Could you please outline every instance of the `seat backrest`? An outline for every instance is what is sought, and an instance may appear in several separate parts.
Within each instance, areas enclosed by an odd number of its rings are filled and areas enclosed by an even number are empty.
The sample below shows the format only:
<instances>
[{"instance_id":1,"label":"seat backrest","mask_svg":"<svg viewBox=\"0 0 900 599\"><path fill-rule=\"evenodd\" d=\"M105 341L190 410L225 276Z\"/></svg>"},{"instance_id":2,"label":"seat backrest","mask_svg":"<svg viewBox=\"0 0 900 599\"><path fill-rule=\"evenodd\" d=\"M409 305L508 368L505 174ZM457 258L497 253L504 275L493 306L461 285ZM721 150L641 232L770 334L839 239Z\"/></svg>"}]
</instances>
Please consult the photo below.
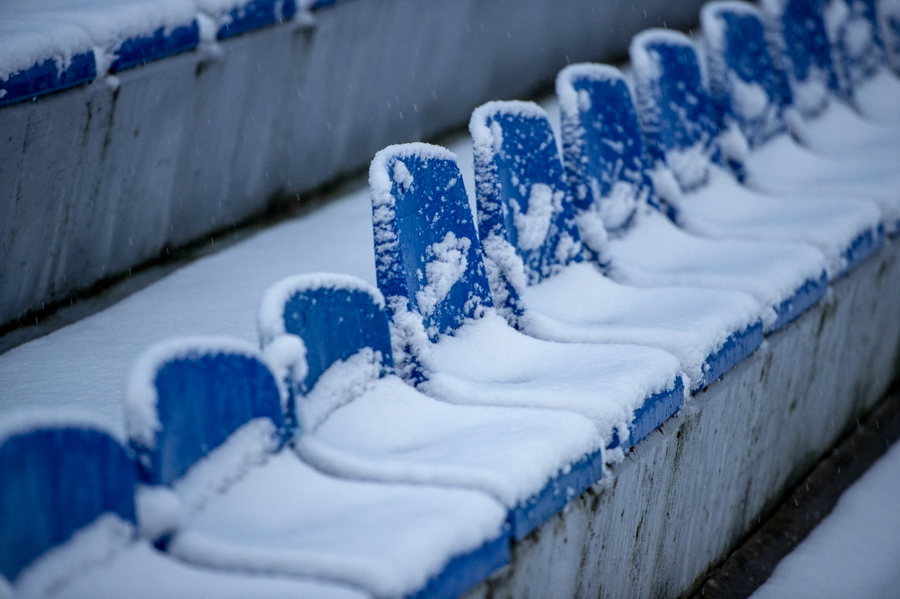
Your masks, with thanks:
<instances>
[{"instance_id":1,"label":"seat backrest","mask_svg":"<svg viewBox=\"0 0 900 599\"><path fill-rule=\"evenodd\" d=\"M612 236L620 235L632 227L638 207L645 202L656 205L652 182L649 176L651 161L648 156L630 87L621 71L609 65L591 64L574 64L562 69L556 79L556 92L559 99L564 170L573 193L583 244L590 259L603 263L604 231Z\"/></svg>"},{"instance_id":2,"label":"seat backrest","mask_svg":"<svg viewBox=\"0 0 900 599\"><path fill-rule=\"evenodd\" d=\"M122 445L108 434L74 419L68 424L58 417L53 417L54 424L41 424L47 420L39 417L0 425L4 429L0 434L0 573L12 582L23 569L47 551L65 542L76 532L106 513L112 513L133 524L135 520L134 494L135 490L134 465Z\"/></svg>"},{"instance_id":3,"label":"seat backrest","mask_svg":"<svg viewBox=\"0 0 900 599\"><path fill-rule=\"evenodd\" d=\"M317 273L289 277L275 284L265 292L260 308L259 323L261 341L264 347L278 336L284 334L300 336L306 348L307 373L303 380L296 381L299 393L306 394L311 390L324 372L335 362L346 360L365 348L373 349L381 366L381 375L391 371L393 363L389 325L383 298L380 292L356 277L330 273Z\"/></svg>"},{"instance_id":4,"label":"seat backrest","mask_svg":"<svg viewBox=\"0 0 900 599\"><path fill-rule=\"evenodd\" d=\"M881 22L880 34L884 47L886 61L889 67L900 74L900 0L883 0L879 6L878 5Z\"/></svg>"},{"instance_id":5,"label":"seat backrest","mask_svg":"<svg viewBox=\"0 0 900 599\"><path fill-rule=\"evenodd\" d=\"M212 337L200 337L170 340L153 347L143 354L132 370L126 402L130 443L137 455L140 479L145 483L171 485L198 460L219 446L240 426L253 419L262 417L269 418L280 433L284 434L281 391L272 373L253 345L236 339Z\"/></svg>"},{"instance_id":6,"label":"seat backrest","mask_svg":"<svg viewBox=\"0 0 900 599\"><path fill-rule=\"evenodd\" d=\"M510 246L521 260L527 284L535 284L555 274L569 263L582 260L580 239L569 189L565 181L556 139L545 111L532 102L490 102L473 111L469 127L473 140L475 181L479 232L486 258L493 261L501 271L519 267L517 262L495 254ZM491 238L498 238L508 244L488 242Z\"/></svg>"},{"instance_id":7,"label":"seat backrest","mask_svg":"<svg viewBox=\"0 0 900 599\"><path fill-rule=\"evenodd\" d=\"M842 96L852 98L854 89L878 73L886 64L886 59L879 23L877 0L822 0L822 13L830 41L834 51L834 60L837 68Z\"/></svg>"},{"instance_id":8,"label":"seat backrest","mask_svg":"<svg viewBox=\"0 0 900 599\"><path fill-rule=\"evenodd\" d=\"M825 23L820 12L821 0L763 0L762 8L772 24L775 40L784 58L782 65L786 72L790 83L794 105L804 117L814 117L827 106L831 93L838 93L839 85Z\"/></svg>"},{"instance_id":9,"label":"seat backrest","mask_svg":"<svg viewBox=\"0 0 900 599\"><path fill-rule=\"evenodd\" d=\"M787 131L782 111L793 101L786 73L774 61L760 10L749 3L733 0L708 2L701 10L701 20L707 52L710 92L720 125L723 129L736 124L752 147L757 147L773 137Z\"/></svg>"},{"instance_id":10,"label":"seat backrest","mask_svg":"<svg viewBox=\"0 0 900 599\"><path fill-rule=\"evenodd\" d=\"M654 161L664 163L674 174L683 191L690 191L705 184L708 178L708 165L721 162L721 153L716 139L719 129L711 101L705 86L696 51L692 41L686 35L669 30L649 29L633 37L630 48L636 106L649 154Z\"/></svg>"},{"instance_id":11,"label":"seat backrest","mask_svg":"<svg viewBox=\"0 0 900 599\"><path fill-rule=\"evenodd\" d=\"M371 164L369 180L372 196L376 269L378 285L387 302L388 313L394 321L411 313L421 320L429 340L435 342L441 335L455 332L467 319L478 318L493 304L478 238L462 177L454 154L443 148L421 143L413 143L387 147L376 154Z\"/></svg>"}]
</instances>

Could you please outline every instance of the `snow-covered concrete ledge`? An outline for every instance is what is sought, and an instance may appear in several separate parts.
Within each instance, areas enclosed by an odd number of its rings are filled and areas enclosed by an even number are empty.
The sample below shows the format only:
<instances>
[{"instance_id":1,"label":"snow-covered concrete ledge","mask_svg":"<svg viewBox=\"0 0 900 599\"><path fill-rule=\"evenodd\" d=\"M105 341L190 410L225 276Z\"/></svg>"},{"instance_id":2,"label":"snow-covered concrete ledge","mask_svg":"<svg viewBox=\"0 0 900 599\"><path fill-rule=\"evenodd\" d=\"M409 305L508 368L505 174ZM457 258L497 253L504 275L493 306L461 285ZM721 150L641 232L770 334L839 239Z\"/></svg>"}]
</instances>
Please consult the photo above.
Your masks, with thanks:
<instances>
[{"instance_id":1,"label":"snow-covered concrete ledge","mask_svg":"<svg viewBox=\"0 0 900 599\"><path fill-rule=\"evenodd\" d=\"M134 0L132 7L126 0L82 4L98 18L66 10L49 20L68 33L51 37L56 54L13 55L22 44L0 44L0 80L33 68L45 91L74 85L64 90L0 107L0 326L59 301L187 243L234 224L366 165L376 151L391 143L427 139L466 122L473 107L490 99L524 97L551 84L558 70L570 61L609 61L621 58L633 33L651 26L686 27L695 23L701 0L624 2L525 0L514 5L498 0L423 2L416 0L348 0L308 11L306 2ZM0 25L47 38L41 18L4 18L45 6L23 2L0 6ZM194 16L191 6L237 8L212 19ZM22 76L21 98L32 97L29 77ZM127 15L118 31L115 14Z\"/></svg>"},{"instance_id":2,"label":"snow-covered concrete ledge","mask_svg":"<svg viewBox=\"0 0 900 599\"><path fill-rule=\"evenodd\" d=\"M512 549L512 562L467 594L466 598L616 597L682 597L699 584L710 567L723 559L779 499L846 430L881 398L900 372L900 239L895 238L848 276L835 282L826 297L791 325L769 337L763 347L686 405L681 412L634 449L612 472Z\"/></svg>"}]
</instances>

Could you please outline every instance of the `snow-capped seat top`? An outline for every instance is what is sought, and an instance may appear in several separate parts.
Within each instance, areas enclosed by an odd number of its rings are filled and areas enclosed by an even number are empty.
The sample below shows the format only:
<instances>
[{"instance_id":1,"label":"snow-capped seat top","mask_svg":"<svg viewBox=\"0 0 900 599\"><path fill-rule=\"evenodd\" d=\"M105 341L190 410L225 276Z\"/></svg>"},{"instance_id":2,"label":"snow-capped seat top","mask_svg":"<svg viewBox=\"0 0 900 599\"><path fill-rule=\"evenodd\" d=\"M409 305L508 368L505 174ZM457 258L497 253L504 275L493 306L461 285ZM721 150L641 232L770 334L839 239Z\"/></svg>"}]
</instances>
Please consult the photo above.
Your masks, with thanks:
<instances>
[{"instance_id":1,"label":"snow-capped seat top","mask_svg":"<svg viewBox=\"0 0 900 599\"><path fill-rule=\"evenodd\" d=\"M172 340L158 344L143 354L132 370L128 390L126 412L130 444L135 451L142 481L151 484L171 485L195 463L225 442L232 433L252 419L267 417L283 436L282 393L271 371L251 344L228 338L204 337Z\"/></svg>"}]
</instances>

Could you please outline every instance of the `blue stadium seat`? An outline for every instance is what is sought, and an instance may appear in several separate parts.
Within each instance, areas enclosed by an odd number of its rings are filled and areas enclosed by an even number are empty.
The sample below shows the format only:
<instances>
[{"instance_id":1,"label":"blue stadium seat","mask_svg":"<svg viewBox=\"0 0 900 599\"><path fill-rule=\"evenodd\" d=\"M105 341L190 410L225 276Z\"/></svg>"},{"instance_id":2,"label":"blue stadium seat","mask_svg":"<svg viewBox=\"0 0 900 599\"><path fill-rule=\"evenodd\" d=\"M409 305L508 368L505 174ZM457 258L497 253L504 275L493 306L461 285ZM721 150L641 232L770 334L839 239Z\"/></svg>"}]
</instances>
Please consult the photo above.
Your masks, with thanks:
<instances>
[{"instance_id":1,"label":"blue stadium seat","mask_svg":"<svg viewBox=\"0 0 900 599\"><path fill-rule=\"evenodd\" d=\"M123 447L109 435L98 430L76 426L59 425L33 428L0 440L0 573L13 583L21 571L46 552L70 539L72 535L106 513L114 514L126 522L135 524L134 487L135 481L133 464Z\"/></svg>"},{"instance_id":2,"label":"blue stadium seat","mask_svg":"<svg viewBox=\"0 0 900 599\"><path fill-rule=\"evenodd\" d=\"M634 343L660 347L678 356L695 392L704 388L757 348L763 339L758 306L749 295L732 291L677 287L639 288L616 284L591 265L566 268L583 260L574 202L564 176L556 141L546 113L535 104L520 102L491 102L475 110L469 125L473 138L479 230L486 257L499 275L491 279L495 297L505 296L507 306L499 307L511 325L531 336L563 342ZM589 208L590 201L611 205L600 213L602 221L614 220L609 235L619 235L634 225L639 210L645 210L650 188L642 164L640 133L633 121L615 123L617 132L630 124L636 137L604 144L595 136L586 136L584 145L592 144L586 153L600 152L610 166L609 177L578 179L581 212ZM526 302L526 288L516 281L525 281L528 287L552 286L553 302L542 302L540 296ZM607 109L610 99L602 95L593 99L607 123L618 114ZM637 186L641 191L612 198L614 185ZM663 409L655 415L660 423L671 415ZM511 247L522 262L507 259ZM734 327L722 334L722 322L730 322ZM624 150L625 156L617 155L609 146ZM575 168L588 166L575 157ZM597 91L614 92L616 87L610 86ZM575 306L582 306L577 315L572 313ZM707 352L698 357L698 347ZM570 278L559 277L565 270Z\"/></svg>"}]
</instances>

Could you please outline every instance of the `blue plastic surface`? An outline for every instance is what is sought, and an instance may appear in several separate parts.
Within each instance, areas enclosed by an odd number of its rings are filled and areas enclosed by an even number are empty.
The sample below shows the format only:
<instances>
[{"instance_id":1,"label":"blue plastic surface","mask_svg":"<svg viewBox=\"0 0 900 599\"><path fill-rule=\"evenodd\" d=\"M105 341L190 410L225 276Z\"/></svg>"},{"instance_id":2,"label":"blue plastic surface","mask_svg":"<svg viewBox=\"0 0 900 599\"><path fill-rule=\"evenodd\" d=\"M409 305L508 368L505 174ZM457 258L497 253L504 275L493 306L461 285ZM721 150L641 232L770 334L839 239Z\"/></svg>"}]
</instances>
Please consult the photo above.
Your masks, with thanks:
<instances>
[{"instance_id":1,"label":"blue plastic surface","mask_svg":"<svg viewBox=\"0 0 900 599\"><path fill-rule=\"evenodd\" d=\"M335 362L349 358L365 347L370 347L381 354L381 363L386 373L392 369L393 363L390 335L387 315L370 294L360 289L322 287L302 290L291 294L285 303L283 313L285 332L302 338L307 350L306 358L309 368L307 376L300 386L300 393L306 393L311 390L322 373Z\"/></svg>"},{"instance_id":2,"label":"blue plastic surface","mask_svg":"<svg viewBox=\"0 0 900 599\"><path fill-rule=\"evenodd\" d=\"M573 499L578 496L602 477L604 461L602 451L598 450L573 464L568 472L561 474L549 481L542 490L524 502L510 510L507 520L510 525L513 539L520 540L562 509Z\"/></svg>"},{"instance_id":3,"label":"blue plastic surface","mask_svg":"<svg viewBox=\"0 0 900 599\"><path fill-rule=\"evenodd\" d=\"M515 103L494 103L491 110L485 113L485 126L499 128L501 134L492 147L494 151L488 157L480 153L475 154L476 191L478 207L478 223L481 240L496 235L505 238L522 258L528 283L535 284L554 274L567 264L582 261L580 247L572 250L572 243L580 240L571 195L565 180L554 133L545 115L519 112ZM515 221L515 216L533 214L542 207L532 207L531 200L535 191L535 185L543 186L554 196L547 234L540 245L523 247Z\"/></svg>"},{"instance_id":4,"label":"blue plastic surface","mask_svg":"<svg viewBox=\"0 0 900 599\"><path fill-rule=\"evenodd\" d=\"M716 141L719 130L712 104L704 86L696 51L689 38L685 37L676 42L674 33L665 38L657 37L647 38L643 46L647 53L656 59L648 72L642 72L636 78L635 90L641 125L649 152L654 161L665 161L666 152L673 150L682 151L699 146L705 150L713 162L720 162L721 156Z\"/></svg>"},{"instance_id":5,"label":"blue plastic surface","mask_svg":"<svg viewBox=\"0 0 900 599\"><path fill-rule=\"evenodd\" d=\"M684 405L684 386L682 378L677 376L673 389L660 392L646 399L641 407L636 410L631 424L629 428L629 449L644 440L649 434L677 412Z\"/></svg>"},{"instance_id":6,"label":"blue plastic surface","mask_svg":"<svg viewBox=\"0 0 900 599\"><path fill-rule=\"evenodd\" d=\"M394 146L386 151L392 153L385 164L392 182L391 194L394 199L394 216L383 224L376 217L376 238L390 238L396 242L375 245L378 285L385 298L398 297L407 299L408 309L421 315L430 339L435 342L439 336L454 331L466 320L480 316L484 307L493 306L492 298L483 263L480 244L472 218L462 176L455 160L418 153L415 144ZM435 244L447 243L455 238L458 246L468 245L464 253L466 261L465 271L444 296L425 314L418 304L417 294L427 286L428 263L437 259L434 250ZM398 162L402 162L412 179L412 185L398 182L393 175ZM388 311L393 319L392 308L389 301Z\"/></svg>"},{"instance_id":7,"label":"blue plastic surface","mask_svg":"<svg viewBox=\"0 0 900 599\"><path fill-rule=\"evenodd\" d=\"M720 349L714 354L708 356L703 365L703 377L701 381L692 382L692 389L694 393L699 392L712 382L720 378L729 370L759 347L763 340L762 322L758 322L741 331L731 334Z\"/></svg>"},{"instance_id":8,"label":"blue plastic surface","mask_svg":"<svg viewBox=\"0 0 900 599\"><path fill-rule=\"evenodd\" d=\"M116 51L116 58L109 67L111 74L175 54L191 50L199 44L199 28L196 20L189 25L175 28L167 35L164 28L160 27L150 35L124 40Z\"/></svg>"},{"instance_id":9,"label":"blue plastic surface","mask_svg":"<svg viewBox=\"0 0 900 599\"><path fill-rule=\"evenodd\" d=\"M54 59L48 59L29 68L12 74L4 81L0 80L0 91L7 92L0 95L0 106L11 104L51 93L93 81L97 74L94 53L89 51L72 56L69 66L65 70L60 71Z\"/></svg>"},{"instance_id":10,"label":"blue plastic surface","mask_svg":"<svg viewBox=\"0 0 900 599\"><path fill-rule=\"evenodd\" d=\"M852 241L850 246L842 253L847 262L845 269L837 276L842 276L857 266L874 253L883 245L885 238L884 228L883 224L879 224L877 230L869 229L858 236Z\"/></svg>"},{"instance_id":11,"label":"blue plastic surface","mask_svg":"<svg viewBox=\"0 0 900 599\"><path fill-rule=\"evenodd\" d=\"M821 0L787 0L778 17L783 45L782 49L788 60L787 66L796 82L804 83L814 70L827 74L829 88L838 92L839 84L833 60L831 43L828 38L825 24L820 11Z\"/></svg>"},{"instance_id":12,"label":"blue plastic surface","mask_svg":"<svg viewBox=\"0 0 900 599\"><path fill-rule=\"evenodd\" d=\"M113 513L130 522L135 523L134 492L134 467L125 450L119 443L103 432L80 428L44 428L10 437L0 447L0 573L13 582L21 570L42 554L67 540L77 531L105 513Z\"/></svg>"},{"instance_id":13,"label":"blue plastic surface","mask_svg":"<svg viewBox=\"0 0 900 599\"><path fill-rule=\"evenodd\" d=\"M791 297L785 300L776 308L777 318L773 328L766 334L770 334L782 328L800 316L803 312L809 308L825 295L828 286L827 275L823 272L820 278L807 280Z\"/></svg>"},{"instance_id":14,"label":"blue plastic surface","mask_svg":"<svg viewBox=\"0 0 900 599\"><path fill-rule=\"evenodd\" d=\"M876 0L831 0L835 2L844 2L848 10L847 20L837 26L837 39L831 39L837 58L837 69L839 73L842 94L846 97L852 97L855 87L870 78L886 65L886 59L883 49ZM867 25L871 35L865 40L859 35L860 25ZM864 47L859 45L864 41Z\"/></svg>"},{"instance_id":15,"label":"blue plastic surface","mask_svg":"<svg viewBox=\"0 0 900 599\"><path fill-rule=\"evenodd\" d=\"M744 134L752 148L761 145L774 136L785 133L787 129L782 113L783 107L790 105L793 100L786 75L775 63L769 47L761 13L751 5L739 5L739 9L731 2L711 2L704 7L704 17L718 22L718 27L723 33L725 46L719 47L715 44L708 44L710 91L720 124L724 127L735 123ZM764 91L767 98L767 107L750 115L740 109L740 100L737 96L741 91L736 82L741 82L741 87L749 85Z\"/></svg>"},{"instance_id":16,"label":"blue plastic surface","mask_svg":"<svg viewBox=\"0 0 900 599\"><path fill-rule=\"evenodd\" d=\"M565 173L570 187L573 191L575 205L578 210L589 210L592 205L611 201L610 197L613 186L625 186L636 201L632 210L617 223L604 221L604 227L613 237L626 232L631 225L640 202L647 201L658 208L648 170L650 162L629 86L621 74L598 70L597 76L573 76L567 81L578 93L585 93L590 98L589 109L580 109L578 123L563 123L562 140ZM595 262L599 257L586 246L585 250ZM669 217L675 217L673 209L668 209Z\"/></svg>"},{"instance_id":17,"label":"blue plastic surface","mask_svg":"<svg viewBox=\"0 0 900 599\"><path fill-rule=\"evenodd\" d=\"M296 12L296 5L295 0L249 0L251 1L230 11L227 23L221 26L216 36L221 40L239 35L271 25L293 17Z\"/></svg>"},{"instance_id":18,"label":"blue plastic surface","mask_svg":"<svg viewBox=\"0 0 900 599\"><path fill-rule=\"evenodd\" d=\"M161 366L157 372L154 381L157 394L157 414L161 427L156 436L156 448L146 448L132 440L132 445L137 453L141 480L148 483L170 485L180 477L198 460L220 445L240 426L252 419L260 417L269 417L280 431L284 429L279 391L274 378L268 367L255 358L241 354L222 352L205 353L198 350L194 356L172 359Z\"/></svg>"},{"instance_id":19,"label":"blue plastic surface","mask_svg":"<svg viewBox=\"0 0 900 599\"><path fill-rule=\"evenodd\" d=\"M440 573L430 579L424 588L409 597L409 599L454 599L484 580L498 568L510 563L510 544L509 527L505 525L502 533L498 538L486 542L479 548L469 553L455 557L448 563Z\"/></svg>"}]
</instances>

